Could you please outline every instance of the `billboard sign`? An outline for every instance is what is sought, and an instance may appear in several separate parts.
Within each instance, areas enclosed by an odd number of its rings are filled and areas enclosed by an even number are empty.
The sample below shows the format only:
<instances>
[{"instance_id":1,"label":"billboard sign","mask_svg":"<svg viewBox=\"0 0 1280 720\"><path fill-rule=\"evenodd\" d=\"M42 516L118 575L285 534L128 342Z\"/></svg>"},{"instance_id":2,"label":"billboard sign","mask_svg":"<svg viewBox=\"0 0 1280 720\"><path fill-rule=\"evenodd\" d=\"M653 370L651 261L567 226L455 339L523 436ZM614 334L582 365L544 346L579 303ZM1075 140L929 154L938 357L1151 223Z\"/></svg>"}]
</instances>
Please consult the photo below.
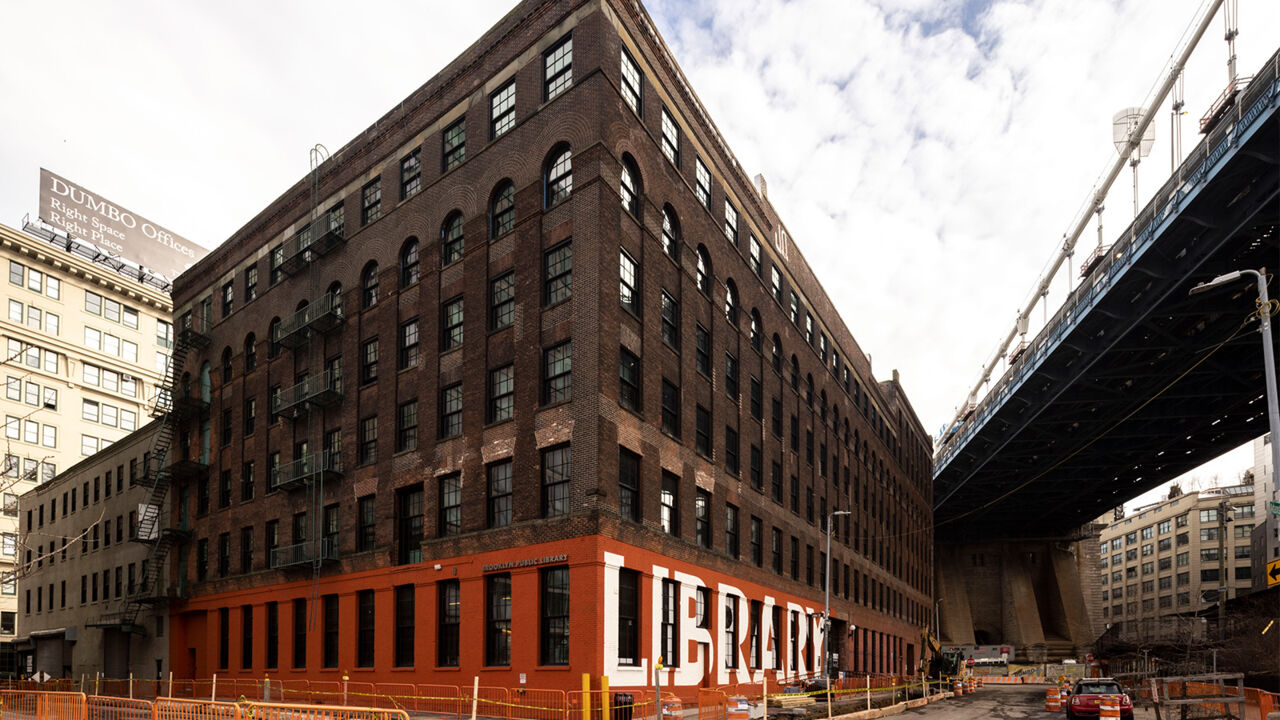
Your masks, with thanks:
<instances>
[{"instance_id":1,"label":"billboard sign","mask_svg":"<svg viewBox=\"0 0 1280 720\"><path fill-rule=\"evenodd\" d=\"M206 249L84 188L43 168L40 172L40 218L55 228L170 279L174 278L208 253Z\"/></svg>"}]
</instances>

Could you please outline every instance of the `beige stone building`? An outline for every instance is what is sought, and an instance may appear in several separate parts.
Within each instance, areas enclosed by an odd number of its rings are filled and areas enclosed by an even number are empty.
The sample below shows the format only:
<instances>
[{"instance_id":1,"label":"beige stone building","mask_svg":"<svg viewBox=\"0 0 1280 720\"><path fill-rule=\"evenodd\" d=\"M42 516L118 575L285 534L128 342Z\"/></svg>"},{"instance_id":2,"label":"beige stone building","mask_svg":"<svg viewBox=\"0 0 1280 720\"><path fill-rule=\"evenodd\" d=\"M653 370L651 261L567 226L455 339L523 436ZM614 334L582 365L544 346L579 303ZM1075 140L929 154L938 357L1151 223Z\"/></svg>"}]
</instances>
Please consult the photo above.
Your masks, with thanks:
<instances>
[{"instance_id":1,"label":"beige stone building","mask_svg":"<svg viewBox=\"0 0 1280 720\"><path fill-rule=\"evenodd\" d=\"M29 567L22 573L19 588L19 617L24 659L31 658L27 671L58 677L88 676L158 678L169 668L166 629L167 599L182 592L169 586L162 566L158 580L144 587L155 538L136 540L139 509L147 504L151 479L146 473L161 422L152 422L20 497L19 510L24 542L35 547ZM167 518L162 514L160 527L168 527Z\"/></svg>"},{"instance_id":2,"label":"beige stone building","mask_svg":"<svg viewBox=\"0 0 1280 720\"><path fill-rule=\"evenodd\" d=\"M1170 497L1106 523L1099 540L1099 592L1092 599L1113 635L1130 642L1191 642L1204 636L1205 624L1195 613L1216 604L1224 568L1227 597L1234 598L1251 590L1250 539L1255 511L1254 484L1244 483ZM1220 522L1221 509L1229 508L1228 522Z\"/></svg>"},{"instance_id":3,"label":"beige stone building","mask_svg":"<svg viewBox=\"0 0 1280 720\"><path fill-rule=\"evenodd\" d=\"M26 232L0 225L0 262L8 281L0 284L1 383L0 408L4 430L0 517L0 677L27 669L16 663L15 640L26 635L17 603L24 584L19 570L26 557L48 550L48 542L23 543L18 529L18 497L141 427L147 421L156 386L162 383L173 336L168 283L117 257L102 255L92 248L34 225Z\"/></svg>"}]
</instances>

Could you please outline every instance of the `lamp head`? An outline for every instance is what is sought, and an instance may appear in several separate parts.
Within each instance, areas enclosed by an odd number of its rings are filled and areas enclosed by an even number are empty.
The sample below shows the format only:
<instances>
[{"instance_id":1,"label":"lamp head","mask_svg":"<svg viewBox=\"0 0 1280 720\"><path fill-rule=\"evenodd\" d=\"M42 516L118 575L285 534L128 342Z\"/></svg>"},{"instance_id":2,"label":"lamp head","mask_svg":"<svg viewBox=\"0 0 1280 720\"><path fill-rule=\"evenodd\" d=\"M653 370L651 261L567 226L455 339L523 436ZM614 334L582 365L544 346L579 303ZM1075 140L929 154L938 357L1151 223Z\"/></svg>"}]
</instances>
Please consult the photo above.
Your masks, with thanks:
<instances>
[{"instance_id":1,"label":"lamp head","mask_svg":"<svg viewBox=\"0 0 1280 720\"><path fill-rule=\"evenodd\" d=\"M1219 276L1208 282L1198 284L1189 291L1188 295L1195 295L1215 289L1219 287L1239 280L1243 275L1242 271L1237 270Z\"/></svg>"}]
</instances>

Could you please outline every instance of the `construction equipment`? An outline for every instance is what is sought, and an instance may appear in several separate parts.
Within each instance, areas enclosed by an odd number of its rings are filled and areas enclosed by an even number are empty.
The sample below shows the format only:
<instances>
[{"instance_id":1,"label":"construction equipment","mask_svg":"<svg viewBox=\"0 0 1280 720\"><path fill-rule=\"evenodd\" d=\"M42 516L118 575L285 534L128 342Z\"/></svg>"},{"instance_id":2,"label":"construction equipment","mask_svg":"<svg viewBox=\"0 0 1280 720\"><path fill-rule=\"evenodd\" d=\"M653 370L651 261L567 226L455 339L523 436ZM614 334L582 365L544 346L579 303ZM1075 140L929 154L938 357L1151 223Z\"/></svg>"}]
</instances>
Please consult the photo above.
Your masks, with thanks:
<instances>
[{"instance_id":1,"label":"construction equipment","mask_svg":"<svg viewBox=\"0 0 1280 720\"><path fill-rule=\"evenodd\" d=\"M921 658L919 671L929 678L934 679L944 676L954 676L959 674L963 667L962 655L957 651L945 651L927 626L922 626L921 633L923 644L928 651L927 655Z\"/></svg>"}]
</instances>

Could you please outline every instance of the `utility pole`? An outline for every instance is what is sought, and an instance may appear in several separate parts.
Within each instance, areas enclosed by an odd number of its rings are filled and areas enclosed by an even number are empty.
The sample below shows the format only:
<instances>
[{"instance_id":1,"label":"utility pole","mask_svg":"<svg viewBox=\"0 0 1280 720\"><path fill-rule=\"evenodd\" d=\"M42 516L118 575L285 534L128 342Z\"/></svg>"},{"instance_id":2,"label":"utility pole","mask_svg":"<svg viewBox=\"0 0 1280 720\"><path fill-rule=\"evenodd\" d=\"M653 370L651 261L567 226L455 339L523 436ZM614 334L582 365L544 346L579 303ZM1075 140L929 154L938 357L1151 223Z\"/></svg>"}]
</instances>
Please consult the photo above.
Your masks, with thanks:
<instances>
[{"instance_id":1,"label":"utility pole","mask_svg":"<svg viewBox=\"0 0 1280 720\"><path fill-rule=\"evenodd\" d=\"M1219 640L1224 642L1226 637L1225 616L1226 610L1225 605L1227 598L1227 545L1226 540L1228 503L1225 498L1218 504L1219 566L1218 609Z\"/></svg>"}]
</instances>

